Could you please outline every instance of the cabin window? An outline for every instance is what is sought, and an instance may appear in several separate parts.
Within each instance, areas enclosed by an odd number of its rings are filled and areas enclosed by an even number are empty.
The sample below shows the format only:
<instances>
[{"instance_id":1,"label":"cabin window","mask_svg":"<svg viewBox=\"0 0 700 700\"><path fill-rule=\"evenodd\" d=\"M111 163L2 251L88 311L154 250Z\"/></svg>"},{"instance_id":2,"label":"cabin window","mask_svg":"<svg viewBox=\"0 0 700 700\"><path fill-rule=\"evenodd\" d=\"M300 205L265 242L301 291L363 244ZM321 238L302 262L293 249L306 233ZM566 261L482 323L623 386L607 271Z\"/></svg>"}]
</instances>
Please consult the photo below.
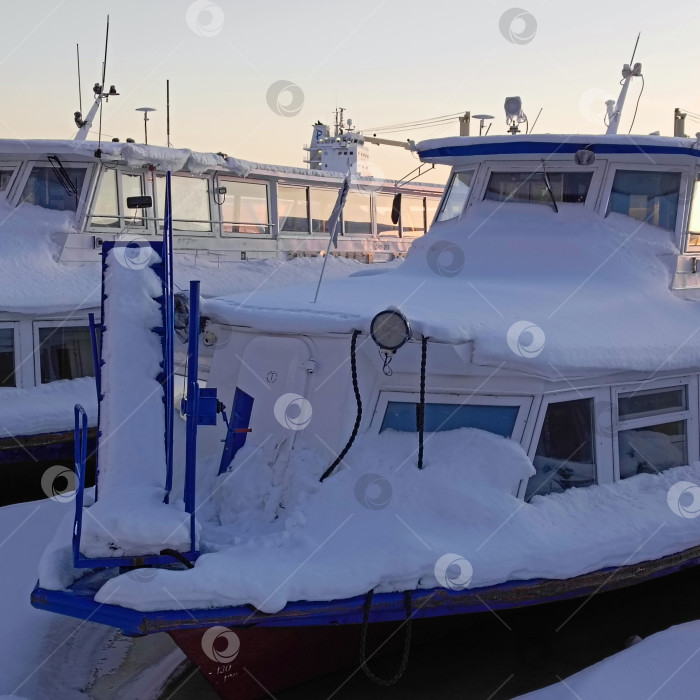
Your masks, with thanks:
<instances>
[{"instance_id":1,"label":"cabin window","mask_svg":"<svg viewBox=\"0 0 700 700\"><path fill-rule=\"evenodd\" d=\"M659 473L669 468L688 464L688 438L687 413L688 405L687 386L682 385L660 389L641 390L618 394L618 426L619 471L621 480L642 473Z\"/></svg>"},{"instance_id":2,"label":"cabin window","mask_svg":"<svg viewBox=\"0 0 700 700\"><path fill-rule=\"evenodd\" d=\"M690 214L688 229L688 246L696 248L700 246L700 177L699 175L694 184Z\"/></svg>"},{"instance_id":3,"label":"cabin window","mask_svg":"<svg viewBox=\"0 0 700 700\"><path fill-rule=\"evenodd\" d=\"M376 201L377 234L399 234L399 224L394 224L391 219L392 208L394 199L393 195L387 194L376 194Z\"/></svg>"},{"instance_id":4,"label":"cabin window","mask_svg":"<svg viewBox=\"0 0 700 700\"><path fill-rule=\"evenodd\" d=\"M681 179L681 173L670 172L616 170L608 207L608 212L620 213L643 222L666 229L675 230Z\"/></svg>"},{"instance_id":5,"label":"cabin window","mask_svg":"<svg viewBox=\"0 0 700 700\"><path fill-rule=\"evenodd\" d=\"M455 173L451 179L444 197L443 202L438 214L437 221L446 221L459 217L464 209L466 203L470 193L474 170Z\"/></svg>"},{"instance_id":6,"label":"cabin window","mask_svg":"<svg viewBox=\"0 0 700 700\"><path fill-rule=\"evenodd\" d=\"M537 473L529 479L525 497L527 501L534 496L561 492L569 488L589 486L596 482L596 474L593 413L594 400L590 398L550 403L547 408L533 463Z\"/></svg>"},{"instance_id":7,"label":"cabin window","mask_svg":"<svg viewBox=\"0 0 700 700\"><path fill-rule=\"evenodd\" d=\"M86 174L86 167L65 167L61 170L50 165L33 166L20 198L20 204L25 202L49 209L63 211L77 211ZM59 177L59 172L64 173L68 182L63 182Z\"/></svg>"},{"instance_id":8,"label":"cabin window","mask_svg":"<svg viewBox=\"0 0 700 700\"><path fill-rule=\"evenodd\" d=\"M403 196L401 202L401 226L402 234L410 237L414 237L425 233L425 214L424 199L421 197Z\"/></svg>"},{"instance_id":9,"label":"cabin window","mask_svg":"<svg viewBox=\"0 0 700 700\"><path fill-rule=\"evenodd\" d=\"M221 179L221 184L226 187L227 193L221 196L223 200L221 206L223 224L223 234L265 234L269 233L268 189L266 183L244 182Z\"/></svg>"},{"instance_id":10,"label":"cabin window","mask_svg":"<svg viewBox=\"0 0 700 700\"><path fill-rule=\"evenodd\" d=\"M426 219L428 228L430 227L435 217L438 207L440 201L439 198L433 197L426 197Z\"/></svg>"},{"instance_id":11,"label":"cabin window","mask_svg":"<svg viewBox=\"0 0 700 700\"><path fill-rule=\"evenodd\" d=\"M101 176L98 189L93 206L93 214L91 218L92 223L97 226L116 227L120 227L118 195L117 186L117 171L113 170L104 170Z\"/></svg>"},{"instance_id":12,"label":"cabin window","mask_svg":"<svg viewBox=\"0 0 700 700\"><path fill-rule=\"evenodd\" d=\"M497 434L508 438L512 437L513 432L520 408L519 406L435 403L426 403L424 414L424 431L435 432L453 430L461 428L476 428ZM404 432L417 432L417 414L418 404L410 402L389 401L386 410L380 430L394 430Z\"/></svg>"},{"instance_id":13,"label":"cabin window","mask_svg":"<svg viewBox=\"0 0 700 700\"><path fill-rule=\"evenodd\" d=\"M13 167L0 167L0 192L6 191L12 178L15 168Z\"/></svg>"},{"instance_id":14,"label":"cabin window","mask_svg":"<svg viewBox=\"0 0 700 700\"><path fill-rule=\"evenodd\" d=\"M328 232L328 222L335 204L338 198L338 190L327 188L310 188L310 205L312 228L312 233L324 233Z\"/></svg>"},{"instance_id":15,"label":"cabin window","mask_svg":"<svg viewBox=\"0 0 700 700\"><path fill-rule=\"evenodd\" d=\"M15 334L13 328L0 328L0 387L16 387L15 369Z\"/></svg>"},{"instance_id":16,"label":"cabin window","mask_svg":"<svg viewBox=\"0 0 700 700\"><path fill-rule=\"evenodd\" d=\"M546 184L544 171L539 170L535 172L491 172L484 199L503 202L532 203L546 204L551 203L552 198ZM548 178L555 201L563 203L584 203L592 178L593 172L570 172L552 171L547 173Z\"/></svg>"},{"instance_id":17,"label":"cabin window","mask_svg":"<svg viewBox=\"0 0 700 700\"><path fill-rule=\"evenodd\" d=\"M193 232L211 232L212 230L208 180L203 178L180 176L173 175L171 179L173 230ZM165 192L166 186L165 177L159 176L157 180L157 193L160 215L160 219L163 219L165 210Z\"/></svg>"},{"instance_id":18,"label":"cabin window","mask_svg":"<svg viewBox=\"0 0 700 700\"><path fill-rule=\"evenodd\" d=\"M140 174L121 173L121 178L122 192L123 210L125 214L126 222L129 225L143 226L145 223L144 218L146 215L146 209L131 209L127 208L127 199L130 197L139 197L145 194L143 178Z\"/></svg>"},{"instance_id":19,"label":"cabin window","mask_svg":"<svg viewBox=\"0 0 700 700\"><path fill-rule=\"evenodd\" d=\"M308 188L291 186L278 186L278 207L280 226L281 232L298 233L309 233L308 194Z\"/></svg>"},{"instance_id":20,"label":"cabin window","mask_svg":"<svg viewBox=\"0 0 700 700\"><path fill-rule=\"evenodd\" d=\"M78 327L57 326L53 327L41 327L37 330L40 349L40 374L42 383L47 383L58 380L71 379L87 376L94 376L94 370L89 327Z\"/></svg>"},{"instance_id":21,"label":"cabin window","mask_svg":"<svg viewBox=\"0 0 700 700\"><path fill-rule=\"evenodd\" d=\"M354 235L371 235L372 230L371 217L371 198L369 193L354 190L350 190L348 194L343 210L343 216L344 230L345 234Z\"/></svg>"}]
</instances>

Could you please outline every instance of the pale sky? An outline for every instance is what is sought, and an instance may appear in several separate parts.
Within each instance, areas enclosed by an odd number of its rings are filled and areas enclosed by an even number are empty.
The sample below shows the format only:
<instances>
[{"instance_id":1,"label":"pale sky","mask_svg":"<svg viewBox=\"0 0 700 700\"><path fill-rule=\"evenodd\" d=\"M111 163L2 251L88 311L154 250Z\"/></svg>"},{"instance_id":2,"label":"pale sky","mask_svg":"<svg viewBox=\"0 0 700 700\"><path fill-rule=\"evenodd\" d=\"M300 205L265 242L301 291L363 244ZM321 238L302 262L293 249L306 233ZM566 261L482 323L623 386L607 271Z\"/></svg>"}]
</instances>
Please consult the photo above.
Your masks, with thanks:
<instances>
[{"instance_id":1,"label":"pale sky","mask_svg":"<svg viewBox=\"0 0 700 700\"><path fill-rule=\"evenodd\" d=\"M506 133L503 105L505 96L520 95L531 123L543 107L536 133L602 133L603 100L618 96L621 65L629 60L638 31L643 32L635 61L642 61L645 84L634 132L672 134L674 106L700 113L700 93L698 87L700 3L695 0L619 2L606 1L500 0L380 0L348 2L193 0L34 0L25 3L3 1L0 28L0 83L2 87L0 138L73 138L73 112L78 109L75 45L80 43L84 114L89 110L92 84L100 78L106 14L111 20L106 84L114 83L121 94L104 107L103 128L105 135L143 139L142 114L133 110L141 106L156 107L149 123L149 142L165 145L165 80L171 80L171 140L175 146L226 153L250 160L301 166L314 121L332 122L335 106L342 106L360 129L467 111L495 115L490 134ZM387 147L373 148L372 157L383 175L397 179L417 165L414 155ZM386 136L401 140L457 135L457 119L453 123ZM267 101L269 87L282 79L298 87L279 95L282 107L292 99L291 115L277 114ZM642 84L637 78L631 86L620 132L627 132ZM687 122L687 133L700 132L700 122Z\"/></svg>"}]
</instances>

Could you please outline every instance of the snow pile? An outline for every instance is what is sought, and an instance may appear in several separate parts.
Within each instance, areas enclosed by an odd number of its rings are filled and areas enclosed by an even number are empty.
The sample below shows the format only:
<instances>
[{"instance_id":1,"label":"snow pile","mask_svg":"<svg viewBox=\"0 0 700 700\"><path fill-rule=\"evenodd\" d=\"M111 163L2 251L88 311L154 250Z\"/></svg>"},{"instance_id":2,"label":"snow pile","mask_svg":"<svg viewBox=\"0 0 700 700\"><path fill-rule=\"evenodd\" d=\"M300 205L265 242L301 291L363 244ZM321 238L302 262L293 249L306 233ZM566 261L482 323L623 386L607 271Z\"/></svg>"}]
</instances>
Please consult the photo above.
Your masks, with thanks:
<instances>
[{"instance_id":1,"label":"snow pile","mask_svg":"<svg viewBox=\"0 0 700 700\"><path fill-rule=\"evenodd\" d=\"M161 371L162 351L160 337L150 330L162 325L162 315L155 299L162 294L161 282L151 268L135 270L119 262L124 249L115 248L109 253L105 284L105 312L103 341L102 402L98 462L100 466L98 501L86 511L81 547L83 554L89 557L157 553L166 547L188 549L189 535L186 515L176 507L163 505L165 470L164 415L163 388L156 378Z\"/></svg>"},{"instance_id":2,"label":"snow pile","mask_svg":"<svg viewBox=\"0 0 700 700\"><path fill-rule=\"evenodd\" d=\"M269 291L207 302L206 313L220 322L252 326L264 331L314 333L367 331L374 314L389 307L398 307L410 321L416 333L428 335L434 342L474 343L474 363L506 367L555 378L563 374L590 374L600 369L652 371L697 368L700 355L700 305L679 298L669 289L676 253L670 232L615 214L603 218L581 205L561 205L558 215L547 205L485 202L473 206L459 222L436 223L428 234L414 242L403 265L388 274L324 284L318 304L308 305L308 289L288 290L283 299ZM531 339L519 337L516 324L524 320L541 328L544 344L533 353L527 352Z\"/></svg>"},{"instance_id":3,"label":"snow pile","mask_svg":"<svg viewBox=\"0 0 700 700\"><path fill-rule=\"evenodd\" d=\"M76 403L85 407L91 427L97 424L97 401L94 378L85 377L74 380L63 380L28 388L3 388L0 392L0 439L4 437L31 435L72 430L74 426L73 410Z\"/></svg>"},{"instance_id":4,"label":"snow pile","mask_svg":"<svg viewBox=\"0 0 700 700\"><path fill-rule=\"evenodd\" d=\"M106 643L114 636L114 630L104 626L34 609L28 599L36 581L39 557L48 540L57 530L70 543L71 515L75 504L71 502L59 502L47 500L0 507L0 538L6 571L2 578L2 594L0 598L0 617L2 624L0 635L0 697L8 696L15 700L25 697L35 700L52 700L57 697L68 700L85 698L81 691L90 681Z\"/></svg>"},{"instance_id":5,"label":"snow pile","mask_svg":"<svg viewBox=\"0 0 700 700\"><path fill-rule=\"evenodd\" d=\"M374 589L380 591L437 587L435 565L447 553L467 559L473 571L470 588L533 578L567 578L609 566L637 563L683 550L700 542L700 519L685 519L670 509L667 498L670 487L682 480L700 483L700 466L672 469L660 475L641 475L616 484L565 491L525 503L513 496L519 481L532 474L531 464L517 443L473 428L432 434L427 441L425 470L416 469L416 435L388 431L378 436L362 435L344 461L346 467L320 485L318 478L328 465L329 453L295 449L287 472L275 474L274 450L245 448L238 453L230 472L221 476L213 492L216 505L202 504L202 555L192 571L159 571L149 583L118 577L105 584L95 599L143 610L208 607L251 603L265 612L279 611L288 601L345 598Z\"/></svg>"},{"instance_id":6,"label":"snow pile","mask_svg":"<svg viewBox=\"0 0 700 700\"><path fill-rule=\"evenodd\" d=\"M700 658L699 652L700 621L695 621L670 628L653 635L623 651L550 687L521 696L517 700L625 700L638 700L642 699L669 700L691 699L697 697L700 684Z\"/></svg>"}]
</instances>

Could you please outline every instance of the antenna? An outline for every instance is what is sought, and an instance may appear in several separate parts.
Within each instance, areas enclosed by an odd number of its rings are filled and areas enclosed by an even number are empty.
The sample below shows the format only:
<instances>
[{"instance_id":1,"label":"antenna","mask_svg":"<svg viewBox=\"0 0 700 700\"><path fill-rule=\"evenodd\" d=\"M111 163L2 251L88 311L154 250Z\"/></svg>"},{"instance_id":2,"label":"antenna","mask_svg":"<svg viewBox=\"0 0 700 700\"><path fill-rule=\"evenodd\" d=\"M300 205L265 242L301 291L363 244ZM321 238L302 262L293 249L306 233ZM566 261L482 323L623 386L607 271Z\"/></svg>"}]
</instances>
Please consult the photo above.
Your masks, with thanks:
<instances>
[{"instance_id":1,"label":"antenna","mask_svg":"<svg viewBox=\"0 0 700 700\"><path fill-rule=\"evenodd\" d=\"M634 65L634 59L640 38L641 34L641 30L638 34L633 51L632 57L629 63L630 67Z\"/></svg>"},{"instance_id":2,"label":"antenna","mask_svg":"<svg viewBox=\"0 0 700 700\"><path fill-rule=\"evenodd\" d=\"M144 140L145 145L148 145L147 128L147 124L149 120L148 113L156 110L155 108L147 107L141 107L134 110L143 112L144 116L144 130L145 142Z\"/></svg>"},{"instance_id":3,"label":"antenna","mask_svg":"<svg viewBox=\"0 0 700 700\"><path fill-rule=\"evenodd\" d=\"M100 90L101 94L104 90L105 84L107 58L109 31L109 15L107 15L104 58L103 62L102 79ZM98 143L98 148L95 153L96 157L100 158L102 154L101 147L101 138L103 103L100 99L99 118Z\"/></svg>"},{"instance_id":4,"label":"antenna","mask_svg":"<svg viewBox=\"0 0 700 700\"><path fill-rule=\"evenodd\" d=\"M533 132L539 118L543 110L541 107L531 127L529 127L526 133L530 134Z\"/></svg>"},{"instance_id":5,"label":"antenna","mask_svg":"<svg viewBox=\"0 0 700 700\"><path fill-rule=\"evenodd\" d=\"M79 110L81 114L83 110L82 105L81 77L80 64L79 44L76 44L77 64L78 89L79 95Z\"/></svg>"},{"instance_id":6,"label":"antenna","mask_svg":"<svg viewBox=\"0 0 700 700\"><path fill-rule=\"evenodd\" d=\"M167 148L171 147L170 132L170 101L169 78L166 81L166 124Z\"/></svg>"}]
</instances>

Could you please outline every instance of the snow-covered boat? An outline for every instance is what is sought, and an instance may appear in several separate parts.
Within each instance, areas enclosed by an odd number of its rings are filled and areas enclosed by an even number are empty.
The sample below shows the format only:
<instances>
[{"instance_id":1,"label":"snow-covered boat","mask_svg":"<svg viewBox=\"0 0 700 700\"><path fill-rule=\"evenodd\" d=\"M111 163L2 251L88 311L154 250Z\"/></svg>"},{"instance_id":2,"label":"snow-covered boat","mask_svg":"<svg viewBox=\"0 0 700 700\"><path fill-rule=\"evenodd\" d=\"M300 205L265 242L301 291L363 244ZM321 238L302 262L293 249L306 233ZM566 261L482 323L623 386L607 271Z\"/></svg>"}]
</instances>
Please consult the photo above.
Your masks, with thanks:
<instances>
[{"instance_id":1,"label":"snow-covered boat","mask_svg":"<svg viewBox=\"0 0 700 700\"><path fill-rule=\"evenodd\" d=\"M87 508L79 489L75 514L45 554L32 602L38 607L116 626L133 635L169 631L225 697L254 697L359 655L368 674L367 632L386 622L403 635L411 620L508 608L592 595L666 575L700 562L699 359L700 143L692 138L603 135L520 135L429 140L416 147L423 162L448 164L454 170L429 233L415 242L399 268L326 283L314 304L313 285L205 300L191 287L186 421L170 425L158 378L164 369L161 342L152 331L166 315L168 282L158 268L168 244L140 271L119 265L120 246L106 248L101 431L119 438L99 445L98 498ZM197 385L198 348L204 341L215 348L206 390ZM77 412L77 464L83 474L85 418Z\"/></svg>"},{"instance_id":2,"label":"snow-covered boat","mask_svg":"<svg viewBox=\"0 0 700 700\"><path fill-rule=\"evenodd\" d=\"M323 125L314 127L314 160L307 169L249 162L217 154L123 142L99 143L85 140L95 109L82 124L75 141L0 139L0 256L2 260L0 291L0 392L3 408L0 412L0 463L42 462L21 490L25 498L40 497L47 460L61 461L72 457L72 406L80 402L89 411L93 445L97 418L89 313L95 314L96 335L100 335L100 262L102 244L115 240L130 242L129 264L140 265L139 249L162 234L165 171L173 172L175 264L177 280L185 289L191 277L202 279L204 295L230 293L260 284L286 283L274 270L288 258L309 258L326 251L327 221L338 190L347 171L353 176L335 255L363 262L385 262L404 255L411 240L424 233L435 212L443 185L398 182L372 176L362 142L350 151L347 140L362 141L362 135L338 123L335 136ZM405 194L399 219L392 220L393 195L397 188ZM246 271L233 270L230 262L253 261ZM26 466L11 479L16 485L31 470ZM2 502L10 502L19 495L10 489ZM295 268L302 276L305 260ZM97 94L96 105L106 96Z\"/></svg>"}]
</instances>

